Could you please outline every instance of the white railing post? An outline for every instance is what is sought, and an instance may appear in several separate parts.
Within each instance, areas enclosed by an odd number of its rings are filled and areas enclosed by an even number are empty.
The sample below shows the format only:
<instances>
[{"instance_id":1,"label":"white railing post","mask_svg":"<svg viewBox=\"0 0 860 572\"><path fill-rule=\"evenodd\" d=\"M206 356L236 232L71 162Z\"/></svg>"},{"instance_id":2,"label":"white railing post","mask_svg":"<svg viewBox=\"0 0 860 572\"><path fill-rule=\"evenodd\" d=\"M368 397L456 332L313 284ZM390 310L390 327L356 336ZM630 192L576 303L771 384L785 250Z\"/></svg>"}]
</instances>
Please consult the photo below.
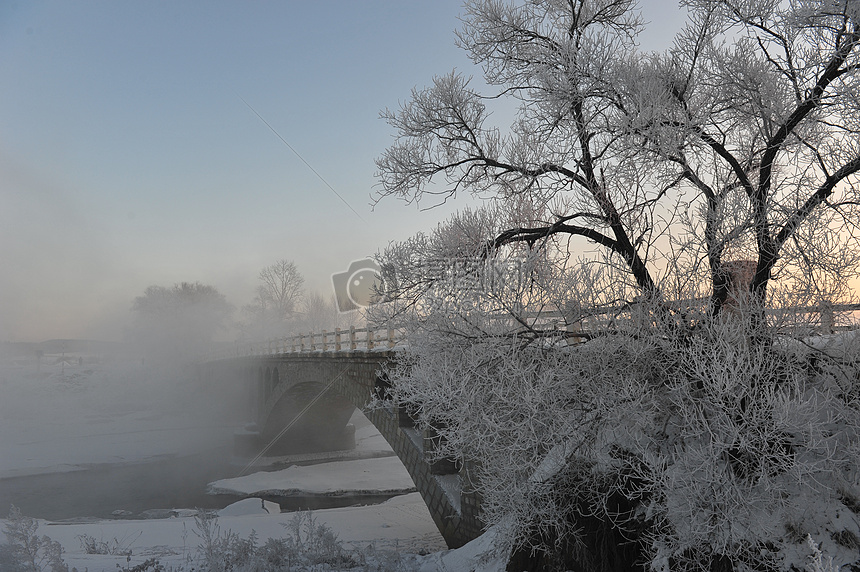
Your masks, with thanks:
<instances>
[{"instance_id":1,"label":"white railing post","mask_svg":"<svg viewBox=\"0 0 860 572\"><path fill-rule=\"evenodd\" d=\"M350 326L349 342L350 350L351 351L355 351L356 347L356 339L355 332L356 334L355 328L354 326Z\"/></svg>"},{"instance_id":2,"label":"white railing post","mask_svg":"<svg viewBox=\"0 0 860 572\"><path fill-rule=\"evenodd\" d=\"M299 351L304 353L305 349L304 334L298 334L299 337L300 347Z\"/></svg>"},{"instance_id":3,"label":"white railing post","mask_svg":"<svg viewBox=\"0 0 860 572\"><path fill-rule=\"evenodd\" d=\"M369 351L370 350L374 348L374 340L373 329L367 327L366 332L367 332L366 337L366 347Z\"/></svg>"},{"instance_id":4,"label":"white railing post","mask_svg":"<svg viewBox=\"0 0 860 572\"><path fill-rule=\"evenodd\" d=\"M341 351L341 332L340 328L336 328L335 333L335 351L338 351L337 352Z\"/></svg>"},{"instance_id":5,"label":"white railing post","mask_svg":"<svg viewBox=\"0 0 860 572\"><path fill-rule=\"evenodd\" d=\"M310 339L310 350L312 351L316 351L315 334L312 332L309 333Z\"/></svg>"},{"instance_id":6,"label":"white railing post","mask_svg":"<svg viewBox=\"0 0 860 572\"><path fill-rule=\"evenodd\" d=\"M323 352L327 351L327 331L323 329L322 334L322 350Z\"/></svg>"}]
</instances>

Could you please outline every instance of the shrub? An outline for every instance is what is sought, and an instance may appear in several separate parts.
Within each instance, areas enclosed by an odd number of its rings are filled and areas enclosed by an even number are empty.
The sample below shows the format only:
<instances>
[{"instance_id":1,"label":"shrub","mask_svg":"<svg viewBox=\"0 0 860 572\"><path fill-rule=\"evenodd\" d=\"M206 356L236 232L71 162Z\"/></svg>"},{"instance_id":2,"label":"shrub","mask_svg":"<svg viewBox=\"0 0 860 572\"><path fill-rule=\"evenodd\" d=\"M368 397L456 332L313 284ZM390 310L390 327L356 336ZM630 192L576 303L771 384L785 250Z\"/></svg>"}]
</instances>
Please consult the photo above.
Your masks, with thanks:
<instances>
[{"instance_id":1,"label":"shrub","mask_svg":"<svg viewBox=\"0 0 860 572\"><path fill-rule=\"evenodd\" d=\"M440 436L439 456L464 459L475 467L474 485L482 497L482 517L487 525L504 524L524 563L538 561L547 569L620 569L646 561L655 571L748 570L773 571L805 568L810 551L805 542L808 533L835 566L860 567L860 454L860 355L847 344L845 351L823 351L769 331L759 340L731 323L702 319L694 329L639 325L619 326L579 345L567 345L565 337L490 336L493 315L483 324L456 323L463 331L450 334L450 323L413 332L408 355L398 357L397 370L390 372L396 401L416 414L420 428L433 428ZM855 331L843 339L860 338Z\"/></svg>"},{"instance_id":2,"label":"shrub","mask_svg":"<svg viewBox=\"0 0 860 572\"><path fill-rule=\"evenodd\" d=\"M13 505L10 510L5 527L5 532L8 543L0 548L0 563L4 571L8 570L12 572L43 572L47 570L54 572L69 572L69 568L63 561L62 557L63 549L61 545L47 536L38 536L36 532L39 525L35 519L22 515L20 510Z\"/></svg>"},{"instance_id":3,"label":"shrub","mask_svg":"<svg viewBox=\"0 0 860 572\"><path fill-rule=\"evenodd\" d=\"M140 536L140 532L135 538L130 540L126 538L118 539L116 537L109 541L97 540L92 536L84 534L78 536L81 546L85 553L90 554L113 555L119 555L130 556L132 553L131 544Z\"/></svg>"},{"instance_id":4,"label":"shrub","mask_svg":"<svg viewBox=\"0 0 860 572\"><path fill-rule=\"evenodd\" d=\"M256 548L256 533L252 532L249 538L243 540L235 533L231 531L222 532L217 521L217 515L199 509L195 519L196 534L202 541L198 548L202 569L208 572L228 572L234 570L248 570L254 556Z\"/></svg>"},{"instance_id":5,"label":"shrub","mask_svg":"<svg viewBox=\"0 0 860 572\"><path fill-rule=\"evenodd\" d=\"M196 534L201 540L198 550L198 562L201 572L259 572L359 570L369 572L392 572L404 570L404 564L399 556L377 551L371 545L365 550L347 550L328 525L318 522L310 511L296 513L289 522L283 525L288 532L284 538L269 539L259 547L256 533L252 532L247 539L242 539L235 532L221 530L215 515L199 511L195 518Z\"/></svg>"}]
</instances>

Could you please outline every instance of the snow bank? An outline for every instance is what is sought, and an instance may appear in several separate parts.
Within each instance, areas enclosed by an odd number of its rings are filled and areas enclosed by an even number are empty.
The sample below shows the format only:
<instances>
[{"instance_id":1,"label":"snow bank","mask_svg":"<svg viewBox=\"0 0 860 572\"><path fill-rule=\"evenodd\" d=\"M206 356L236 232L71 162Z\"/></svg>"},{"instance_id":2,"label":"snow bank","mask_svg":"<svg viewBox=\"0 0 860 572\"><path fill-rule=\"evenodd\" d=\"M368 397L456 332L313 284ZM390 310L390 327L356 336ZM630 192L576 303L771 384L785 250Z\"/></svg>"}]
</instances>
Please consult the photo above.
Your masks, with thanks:
<instances>
[{"instance_id":1,"label":"snow bank","mask_svg":"<svg viewBox=\"0 0 860 572\"><path fill-rule=\"evenodd\" d=\"M395 494L409 493L415 490L414 484L405 468L397 457L384 457L384 458L343 461L307 466L292 466L286 469L270 472L258 472L247 476L220 480L210 483L207 490L211 494L262 495L271 496L328 495Z\"/></svg>"},{"instance_id":2,"label":"snow bank","mask_svg":"<svg viewBox=\"0 0 860 572\"><path fill-rule=\"evenodd\" d=\"M481 536L460 548L435 553L415 559L416 569L420 572L440 572L444 571L457 572L463 571L476 572L505 572L510 547L502 540L502 536L497 529L492 528Z\"/></svg>"}]
</instances>

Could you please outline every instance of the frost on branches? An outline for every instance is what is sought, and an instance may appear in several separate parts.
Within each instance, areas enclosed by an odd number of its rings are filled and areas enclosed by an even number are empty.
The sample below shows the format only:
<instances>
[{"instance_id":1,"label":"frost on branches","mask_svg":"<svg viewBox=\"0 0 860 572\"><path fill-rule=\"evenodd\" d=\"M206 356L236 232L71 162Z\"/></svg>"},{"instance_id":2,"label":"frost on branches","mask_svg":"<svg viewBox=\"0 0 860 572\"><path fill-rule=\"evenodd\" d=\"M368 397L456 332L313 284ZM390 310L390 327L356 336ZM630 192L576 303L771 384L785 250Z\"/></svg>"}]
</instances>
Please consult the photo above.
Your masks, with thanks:
<instances>
[{"instance_id":1,"label":"frost on branches","mask_svg":"<svg viewBox=\"0 0 860 572\"><path fill-rule=\"evenodd\" d=\"M629 0L495 2L468 1L459 43L484 70L484 83L450 73L385 115L398 137L379 160L381 195L416 201L471 192L483 205L379 254L391 301L372 307L376 319L406 330L410 344L393 375L393 395L444 438L438 454L476 464L485 522L505 532L513 546L511 567L589 570L802 570L815 562L860 569L860 343L845 309L860 262L856 233L860 160L860 29L857 1L688 1L689 22L666 53L642 53L635 42L642 23ZM519 113L510 128L490 125L492 106L513 101Z\"/></svg>"},{"instance_id":2,"label":"frost on branches","mask_svg":"<svg viewBox=\"0 0 860 572\"><path fill-rule=\"evenodd\" d=\"M401 297L375 311L409 330L409 348L394 373L394 398L443 437L437 455L477 463L486 525L501 524L513 544L544 553L542 564L583 569L614 569L642 561L659 570L697 570L721 563L732 569L768 570L803 569L809 558L807 535L838 565L857 564L860 547L860 387L857 382L860 339L852 332L818 340L821 349L786 336L775 336L767 343L756 341L736 318L711 319L702 309L674 313L675 321L645 319L659 313L636 304L616 304L605 314L589 316L585 308L608 308L613 283L539 259L534 250L505 258L450 258L447 266L438 255L449 249L431 236L420 236L383 254L382 260L392 264L398 253L411 252L410 263L401 267ZM451 237L468 215L440 228L436 238ZM567 311L551 311L560 295L567 295Z\"/></svg>"}]
</instances>

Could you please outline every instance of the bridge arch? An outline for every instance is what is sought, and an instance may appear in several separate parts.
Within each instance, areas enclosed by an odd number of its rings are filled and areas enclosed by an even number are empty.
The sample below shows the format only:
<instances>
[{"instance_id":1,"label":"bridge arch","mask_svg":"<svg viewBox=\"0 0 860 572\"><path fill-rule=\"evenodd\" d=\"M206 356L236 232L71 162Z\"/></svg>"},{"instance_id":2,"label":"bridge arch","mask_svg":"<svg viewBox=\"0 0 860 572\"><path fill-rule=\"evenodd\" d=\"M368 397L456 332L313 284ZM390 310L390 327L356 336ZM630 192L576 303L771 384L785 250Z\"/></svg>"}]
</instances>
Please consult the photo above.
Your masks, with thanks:
<instances>
[{"instance_id":1,"label":"bridge arch","mask_svg":"<svg viewBox=\"0 0 860 572\"><path fill-rule=\"evenodd\" d=\"M351 449L355 445L354 428L347 426L355 407L353 403L336 392L326 390L326 381L322 379L310 379L304 378L291 383L286 378L280 386L274 385L268 401L263 407L264 415L258 421L262 441L269 447L267 454L271 456L323 451Z\"/></svg>"},{"instance_id":2,"label":"bridge arch","mask_svg":"<svg viewBox=\"0 0 860 572\"><path fill-rule=\"evenodd\" d=\"M385 367L396 360L395 351L369 351L289 353L230 358L209 362L209 367L223 367L228 362L239 362L256 372L257 388L256 422L260 430L260 447L267 444L291 423L302 409L309 408L300 421L284 433L294 430L292 437L300 442L311 440L315 436L331 445L342 439L335 448L350 448L354 443L354 435L344 431L354 408L358 407L377 428L403 463L424 500L435 523L450 547L458 547L480 535L483 530L480 514L480 498L471 485L475 467L447 460L437 460L431 455L439 438L431 431L419 431L412 416L390 399L390 383L384 373ZM367 410L367 406L374 397L380 399L384 405Z\"/></svg>"}]
</instances>

